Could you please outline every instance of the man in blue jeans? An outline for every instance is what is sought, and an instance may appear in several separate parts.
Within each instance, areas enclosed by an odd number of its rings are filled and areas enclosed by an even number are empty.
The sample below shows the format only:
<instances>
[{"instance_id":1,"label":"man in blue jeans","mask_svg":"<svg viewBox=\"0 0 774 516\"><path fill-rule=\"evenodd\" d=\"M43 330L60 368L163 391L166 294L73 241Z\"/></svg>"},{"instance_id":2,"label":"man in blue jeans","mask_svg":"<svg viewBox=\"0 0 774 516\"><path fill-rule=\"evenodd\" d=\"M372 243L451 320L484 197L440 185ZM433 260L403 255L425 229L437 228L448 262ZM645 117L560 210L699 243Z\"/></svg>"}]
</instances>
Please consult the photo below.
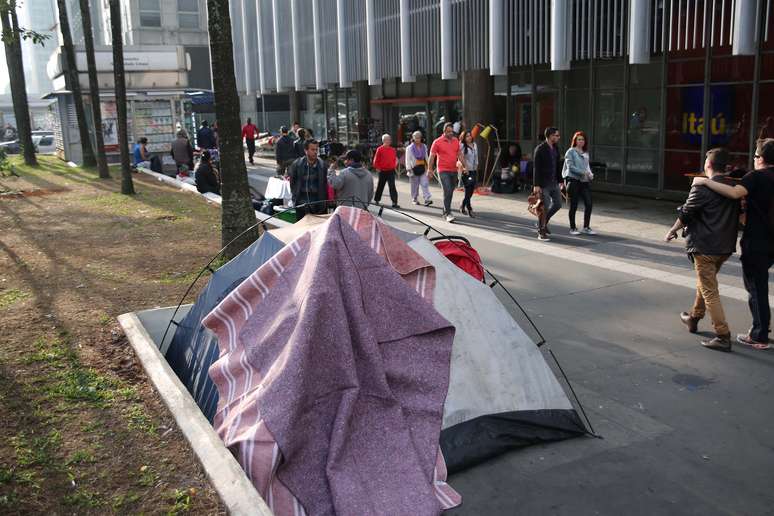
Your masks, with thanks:
<instances>
[{"instance_id":1,"label":"man in blue jeans","mask_svg":"<svg viewBox=\"0 0 774 516\"><path fill-rule=\"evenodd\" d=\"M561 190L561 163L557 146L560 136L559 130L554 127L547 127L544 132L545 140L536 147L533 154L534 168L534 193L541 195L545 207L544 214L538 222L538 240L546 241L550 240L549 236L548 221L558 212L562 205Z\"/></svg>"}]
</instances>

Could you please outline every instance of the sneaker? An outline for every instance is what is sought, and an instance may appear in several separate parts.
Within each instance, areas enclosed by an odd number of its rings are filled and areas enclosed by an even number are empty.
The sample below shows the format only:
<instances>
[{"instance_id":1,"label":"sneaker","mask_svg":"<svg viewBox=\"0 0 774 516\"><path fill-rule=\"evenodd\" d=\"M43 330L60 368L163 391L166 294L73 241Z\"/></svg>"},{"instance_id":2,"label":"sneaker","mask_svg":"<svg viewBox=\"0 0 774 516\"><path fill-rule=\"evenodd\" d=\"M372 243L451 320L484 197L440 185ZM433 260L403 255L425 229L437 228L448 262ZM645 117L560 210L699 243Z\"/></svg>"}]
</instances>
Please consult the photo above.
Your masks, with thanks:
<instances>
[{"instance_id":1,"label":"sneaker","mask_svg":"<svg viewBox=\"0 0 774 516\"><path fill-rule=\"evenodd\" d=\"M433 204L433 201L429 199L428 199L424 201L424 206L429 206Z\"/></svg>"},{"instance_id":2,"label":"sneaker","mask_svg":"<svg viewBox=\"0 0 774 516\"><path fill-rule=\"evenodd\" d=\"M699 318L692 317L688 312L681 312L680 317L681 322L686 325L690 333L697 333L698 329Z\"/></svg>"},{"instance_id":3,"label":"sneaker","mask_svg":"<svg viewBox=\"0 0 774 516\"><path fill-rule=\"evenodd\" d=\"M701 341L701 345L707 348L720 351L730 352L732 348L732 342L731 344L730 334L725 335L719 335L712 339L707 341Z\"/></svg>"},{"instance_id":4,"label":"sneaker","mask_svg":"<svg viewBox=\"0 0 774 516\"><path fill-rule=\"evenodd\" d=\"M587 227L583 229L582 232L587 235L594 235L598 234L589 227Z\"/></svg>"},{"instance_id":5,"label":"sneaker","mask_svg":"<svg viewBox=\"0 0 774 516\"><path fill-rule=\"evenodd\" d=\"M538 234L538 240L548 242L546 241L550 241L550 239L545 231L539 231Z\"/></svg>"},{"instance_id":6,"label":"sneaker","mask_svg":"<svg viewBox=\"0 0 774 516\"><path fill-rule=\"evenodd\" d=\"M736 339L737 343L747 346L751 347L757 350L767 350L773 347L767 343L754 341L748 334L738 334Z\"/></svg>"},{"instance_id":7,"label":"sneaker","mask_svg":"<svg viewBox=\"0 0 774 516\"><path fill-rule=\"evenodd\" d=\"M415 199L413 199L412 202L413 205L417 205L420 203Z\"/></svg>"},{"instance_id":8,"label":"sneaker","mask_svg":"<svg viewBox=\"0 0 774 516\"><path fill-rule=\"evenodd\" d=\"M450 214L447 214L445 218L446 222L451 223L455 221L456 220L454 216Z\"/></svg>"},{"instance_id":9,"label":"sneaker","mask_svg":"<svg viewBox=\"0 0 774 516\"><path fill-rule=\"evenodd\" d=\"M395 209L400 209L400 206L396 203L394 204L392 204L392 208Z\"/></svg>"},{"instance_id":10,"label":"sneaker","mask_svg":"<svg viewBox=\"0 0 774 516\"><path fill-rule=\"evenodd\" d=\"M576 236L581 235L581 232L576 229L577 228L572 228L569 233L571 235Z\"/></svg>"}]
</instances>

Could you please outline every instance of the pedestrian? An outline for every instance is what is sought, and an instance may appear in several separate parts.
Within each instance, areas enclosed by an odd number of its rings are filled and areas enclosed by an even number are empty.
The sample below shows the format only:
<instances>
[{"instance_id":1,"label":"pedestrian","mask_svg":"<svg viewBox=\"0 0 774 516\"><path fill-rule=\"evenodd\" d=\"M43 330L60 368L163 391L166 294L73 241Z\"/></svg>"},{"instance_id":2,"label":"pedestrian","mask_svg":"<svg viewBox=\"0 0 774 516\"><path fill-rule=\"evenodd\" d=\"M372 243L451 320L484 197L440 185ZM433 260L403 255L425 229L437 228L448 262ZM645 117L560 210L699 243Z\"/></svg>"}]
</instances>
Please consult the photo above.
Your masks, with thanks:
<instances>
[{"instance_id":1,"label":"pedestrian","mask_svg":"<svg viewBox=\"0 0 774 516\"><path fill-rule=\"evenodd\" d=\"M375 204L379 204L386 183L389 188L389 193L392 204L392 208L399 209L398 200L398 194L395 181L396 171L398 164L397 152L392 145L392 138L388 133L382 136L382 145L377 148L373 160L373 168L377 170L378 174L378 181L374 197Z\"/></svg>"},{"instance_id":2,"label":"pedestrian","mask_svg":"<svg viewBox=\"0 0 774 516\"><path fill-rule=\"evenodd\" d=\"M150 153L147 148L148 139L145 137L141 137L137 142L134 147L133 152L133 158L135 167L139 167L150 168L150 160L151 158Z\"/></svg>"},{"instance_id":3,"label":"pedestrian","mask_svg":"<svg viewBox=\"0 0 774 516\"><path fill-rule=\"evenodd\" d=\"M592 208L591 182L594 177L589 164L588 141L584 132L578 131L573 136L570 147L565 154L562 176L567 186L567 193L570 204L569 214L570 234L575 236L583 234L590 235L596 234L590 227ZM580 198L584 203L584 223L582 232L577 229L575 217Z\"/></svg>"},{"instance_id":4,"label":"pedestrian","mask_svg":"<svg viewBox=\"0 0 774 516\"><path fill-rule=\"evenodd\" d=\"M438 171L444 195L444 202L443 215L448 223L454 222L455 219L451 212L451 207L453 194L457 179L457 163L463 160L461 149L461 145L458 139L454 137L453 126L450 122L443 125L443 134L435 140L431 146L429 161L429 171L431 179L435 169Z\"/></svg>"},{"instance_id":5,"label":"pedestrian","mask_svg":"<svg viewBox=\"0 0 774 516\"><path fill-rule=\"evenodd\" d=\"M412 203L418 205L419 190L421 186L425 206L432 205L427 169L428 150L426 145L422 140L423 137L421 131L415 131L412 135L412 143L407 147L405 155L405 164L410 183Z\"/></svg>"},{"instance_id":6,"label":"pedestrian","mask_svg":"<svg viewBox=\"0 0 774 516\"><path fill-rule=\"evenodd\" d=\"M217 147L217 142L215 134L209 126L208 120L203 120L196 134L196 144L199 150L210 150Z\"/></svg>"},{"instance_id":7,"label":"pedestrian","mask_svg":"<svg viewBox=\"0 0 774 516\"><path fill-rule=\"evenodd\" d=\"M332 165L328 172L328 182L334 190L334 196L337 205L344 205L367 209L374 192L373 176L363 165L363 156L358 150L350 150L345 155L344 162L347 167L340 171Z\"/></svg>"},{"instance_id":8,"label":"pedestrian","mask_svg":"<svg viewBox=\"0 0 774 516\"><path fill-rule=\"evenodd\" d=\"M242 137L244 140L247 147L248 155L250 164L254 164L255 145L255 141L258 135L258 130L256 126L252 123L251 118L248 118L246 123L242 129Z\"/></svg>"},{"instance_id":9,"label":"pedestrian","mask_svg":"<svg viewBox=\"0 0 774 516\"><path fill-rule=\"evenodd\" d=\"M193 169L193 149L189 139L185 130L181 129L177 131L177 136L171 145L171 155L175 163L178 174L188 176L189 172Z\"/></svg>"},{"instance_id":10,"label":"pedestrian","mask_svg":"<svg viewBox=\"0 0 774 516\"><path fill-rule=\"evenodd\" d=\"M679 317L691 333L697 333L699 321L709 312L715 334L713 339L700 341L707 348L724 351L732 351L731 336L720 297L717 277L723 264L735 252L739 217L739 202L723 196L704 186L692 186L686 201L678 210L678 217L664 239L668 242L676 238L679 230L684 229L687 253L694 266L697 277L697 290L694 303L690 312L682 312ZM726 175L725 169L729 159L729 154L725 149L715 148L707 152L703 171L712 183L727 184L731 181Z\"/></svg>"},{"instance_id":11,"label":"pedestrian","mask_svg":"<svg viewBox=\"0 0 774 516\"><path fill-rule=\"evenodd\" d=\"M307 140L304 142L305 148L305 156L295 160L289 168L289 175L292 197L298 219L303 218L307 213L318 214L323 214L327 212L326 202L327 198L327 165L318 158L319 150L319 143L315 140Z\"/></svg>"},{"instance_id":12,"label":"pedestrian","mask_svg":"<svg viewBox=\"0 0 774 516\"><path fill-rule=\"evenodd\" d=\"M474 144L472 133L465 131L461 135L463 161L462 182L464 189L464 198L460 209L461 213L466 214L473 218L474 216L471 204L471 199L476 186L477 174L477 170L479 163L477 146Z\"/></svg>"},{"instance_id":13,"label":"pedestrian","mask_svg":"<svg viewBox=\"0 0 774 516\"><path fill-rule=\"evenodd\" d=\"M545 210L543 216L539 219L537 231L539 240L549 241L551 232L548 226L551 218L561 209L562 203L561 191L560 162L557 146L560 136L559 130L554 127L547 127L544 132L545 140L536 147L533 154L534 158L534 166L535 182L533 191L542 197Z\"/></svg>"},{"instance_id":14,"label":"pedestrian","mask_svg":"<svg viewBox=\"0 0 774 516\"><path fill-rule=\"evenodd\" d=\"M293 140L297 140L300 138L298 133L301 128L300 124L298 121L294 121L292 125L291 132L291 136Z\"/></svg>"},{"instance_id":15,"label":"pedestrian","mask_svg":"<svg viewBox=\"0 0 774 516\"><path fill-rule=\"evenodd\" d=\"M283 125L280 129L281 136L275 143L275 157L277 165L277 168L276 172L278 176L286 176L290 166L297 157L293 139L289 136L287 127Z\"/></svg>"},{"instance_id":16,"label":"pedestrian","mask_svg":"<svg viewBox=\"0 0 774 516\"><path fill-rule=\"evenodd\" d=\"M212 193L220 195L220 183L217 175L212 165L210 152L206 150L201 153L200 159L195 171L195 179L197 190L201 193Z\"/></svg>"},{"instance_id":17,"label":"pedestrian","mask_svg":"<svg viewBox=\"0 0 774 516\"><path fill-rule=\"evenodd\" d=\"M306 132L304 128L299 128L296 133L297 134L297 138L294 143L295 154L296 158L304 157L305 153L305 146L304 144L307 139Z\"/></svg>"},{"instance_id":18,"label":"pedestrian","mask_svg":"<svg viewBox=\"0 0 774 516\"><path fill-rule=\"evenodd\" d=\"M771 349L768 339L771 317L768 293L768 272L774 263L774 139L769 138L762 140L758 140L754 160L755 170L745 175L739 184L731 186L704 178L694 178L693 186L703 185L718 193L733 199L740 199L746 196L746 220L740 245L743 277L745 287L748 293L748 303L752 318L752 326L748 333L737 335L737 342L760 350Z\"/></svg>"}]
</instances>

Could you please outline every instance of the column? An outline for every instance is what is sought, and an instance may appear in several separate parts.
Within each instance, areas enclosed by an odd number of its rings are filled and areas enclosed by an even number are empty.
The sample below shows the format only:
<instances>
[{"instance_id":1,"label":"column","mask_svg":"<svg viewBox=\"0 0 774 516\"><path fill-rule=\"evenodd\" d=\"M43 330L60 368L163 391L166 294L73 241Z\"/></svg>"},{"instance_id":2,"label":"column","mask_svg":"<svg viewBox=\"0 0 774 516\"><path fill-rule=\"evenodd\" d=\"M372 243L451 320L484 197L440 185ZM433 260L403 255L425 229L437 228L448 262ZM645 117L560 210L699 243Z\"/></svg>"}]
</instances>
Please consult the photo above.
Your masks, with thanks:
<instances>
[{"instance_id":1,"label":"column","mask_svg":"<svg viewBox=\"0 0 774 516\"><path fill-rule=\"evenodd\" d=\"M319 13L319 0L312 0L313 40L315 59L315 81L316 89L320 91L325 89L322 66L321 53L322 50L321 35Z\"/></svg>"},{"instance_id":2,"label":"column","mask_svg":"<svg viewBox=\"0 0 774 516\"><path fill-rule=\"evenodd\" d=\"M411 73L411 42L410 19L410 0L400 0L400 37L401 59L401 78L402 82L415 82L415 78Z\"/></svg>"},{"instance_id":3,"label":"column","mask_svg":"<svg viewBox=\"0 0 774 516\"><path fill-rule=\"evenodd\" d=\"M756 55L756 25L755 21L756 15L756 3L752 0L738 0L734 3L733 36L732 55Z\"/></svg>"},{"instance_id":4,"label":"column","mask_svg":"<svg viewBox=\"0 0 774 516\"><path fill-rule=\"evenodd\" d=\"M629 26L629 64L648 64L650 61L650 31L651 23L650 10L651 0L631 0Z\"/></svg>"},{"instance_id":5,"label":"column","mask_svg":"<svg viewBox=\"0 0 774 516\"><path fill-rule=\"evenodd\" d=\"M490 75L507 75L507 66L505 56L505 33L504 28L505 16L503 0L489 0L489 49Z\"/></svg>"},{"instance_id":6,"label":"column","mask_svg":"<svg viewBox=\"0 0 774 516\"><path fill-rule=\"evenodd\" d=\"M452 79L456 78L456 71L454 70L453 51L453 32L451 10L451 0L440 0L440 30L441 52L441 75L442 79Z\"/></svg>"},{"instance_id":7,"label":"column","mask_svg":"<svg viewBox=\"0 0 774 516\"><path fill-rule=\"evenodd\" d=\"M337 18L338 29L337 32L338 56L339 74L339 86L342 88L347 88L353 86L348 76L347 71L345 28L346 27L345 18L345 9L344 0L336 0Z\"/></svg>"},{"instance_id":8,"label":"column","mask_svg":"<svg viewBox=\"0 0 774 516\"><path fill-rule=\"evenodd\" d=\"M367 54L367 73L369 85L378 85L379 83L377 58L376 37L375 6L373 0L366 0L366 32Z\"/></svg>"},{"instance_id":9,"label":"column","mask_svg":"<svg viewBox=\"0 0 774 516\"><path fill-rule=\"evenodd\" d=\"M551 23L550 46L551 71L570 70L570 56L569 45L572 40L572 36L568 33L571 29L569 18L568 5L567 0L551 0L551 15L550 19Z\"/></svg>"}]
</instances>

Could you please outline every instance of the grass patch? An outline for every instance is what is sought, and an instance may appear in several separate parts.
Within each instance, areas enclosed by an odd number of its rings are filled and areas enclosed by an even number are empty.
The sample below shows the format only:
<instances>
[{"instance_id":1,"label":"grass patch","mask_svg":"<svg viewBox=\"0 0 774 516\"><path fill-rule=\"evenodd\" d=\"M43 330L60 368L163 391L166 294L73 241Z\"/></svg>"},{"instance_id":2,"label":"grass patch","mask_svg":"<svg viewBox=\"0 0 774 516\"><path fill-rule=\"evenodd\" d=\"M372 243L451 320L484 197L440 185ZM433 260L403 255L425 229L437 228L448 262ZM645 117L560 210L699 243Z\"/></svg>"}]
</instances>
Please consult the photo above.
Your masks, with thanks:
<instances>
[{"instance_id":1,"label":"grass patch","mask_svg":"<svg viewBox=\"0 0 774 516\"><path fill-rule=\"evenodd\" d=\"M102 506L105 502L100 494L95 492L84 489L78 489L75 493L64 496L63 501L65 505L87 508L93 508Z\"/></svg>"},{"instance_id":2,"label":"grass patch","mask_svg":"<svg viewBox=\"0 0 774 516\"><path fill-rule=\"evenodd\" d=\"M11 437L11 443L15 451L17 464L21 466L51 466L54 457L54 453L61 446L62 440L61 434L58 430L54 430L45 435L37 436L23 432Z\"/></svg>"},{"instance_id":3,"label":"grass patch","mask_svg":"<svg viewBox=\"0 0 774 516\"><path fill-rule=\"evenodd\" d=\"M139 470L140 476L139 474L138 484L143 487L150 487L156 484L158 480L158 476L154 470L150 467L144 464Z\"/></svg>"},{"instance_id":4,"label":"grass patch","mask_svg":"<svg viewBox=\"0 0 774 516\"><path fill-rule=\"evenodd\" d=\"M111 500L111 506L113 510L117 512L129 505L133 505L140 499L140 495L133 493L127 493L114 496Z\"/></svg>"},{"instance_id":5,"label":"grass patch","mask_svg":"<svg viewBox=\"0 0 774 516\"><path fill-rule=\"evenodd\" d=\"M157 425L147 413L141 405L135 404L130 407L126 414L128 421L128 428L131 430L139 430L151 435L156 435L157 431Z\"/></svg>"},{"instance_id":6,"label":"grass patch","mask_svg":"<svg viewBox=\"0 0 774 516\"><path fill-rule=\"evenodd\" d=\"M96 462L96 458L94 454L91 450L78 450L70 455L65 461L64 465L69 466L77 464L88 464Z\"/></svg>"},{"instance_id":7,"label":"grass patch","mask_svg":"<svg viewBox=\"0 0 774 516\"><path fill-rule=\"evenodd\" d=\"M175 489L171 497L174 500L173 505L168 512L168 516L173 516L181 513L190 511L193 497L196 493L195 488L185 489L186 490Z\"/></svg>"},{"instance_id":8,"label":"grass patch","mask_svg":"<svg viewBox=\"0 0 774 516\"><path fill-rule=\"evenodd\" d=\"M9 308L15 304L29 297L30 297L30 293L17 289L10 289L0 293L0 310Z\"/></svg>"}]
</instances>

